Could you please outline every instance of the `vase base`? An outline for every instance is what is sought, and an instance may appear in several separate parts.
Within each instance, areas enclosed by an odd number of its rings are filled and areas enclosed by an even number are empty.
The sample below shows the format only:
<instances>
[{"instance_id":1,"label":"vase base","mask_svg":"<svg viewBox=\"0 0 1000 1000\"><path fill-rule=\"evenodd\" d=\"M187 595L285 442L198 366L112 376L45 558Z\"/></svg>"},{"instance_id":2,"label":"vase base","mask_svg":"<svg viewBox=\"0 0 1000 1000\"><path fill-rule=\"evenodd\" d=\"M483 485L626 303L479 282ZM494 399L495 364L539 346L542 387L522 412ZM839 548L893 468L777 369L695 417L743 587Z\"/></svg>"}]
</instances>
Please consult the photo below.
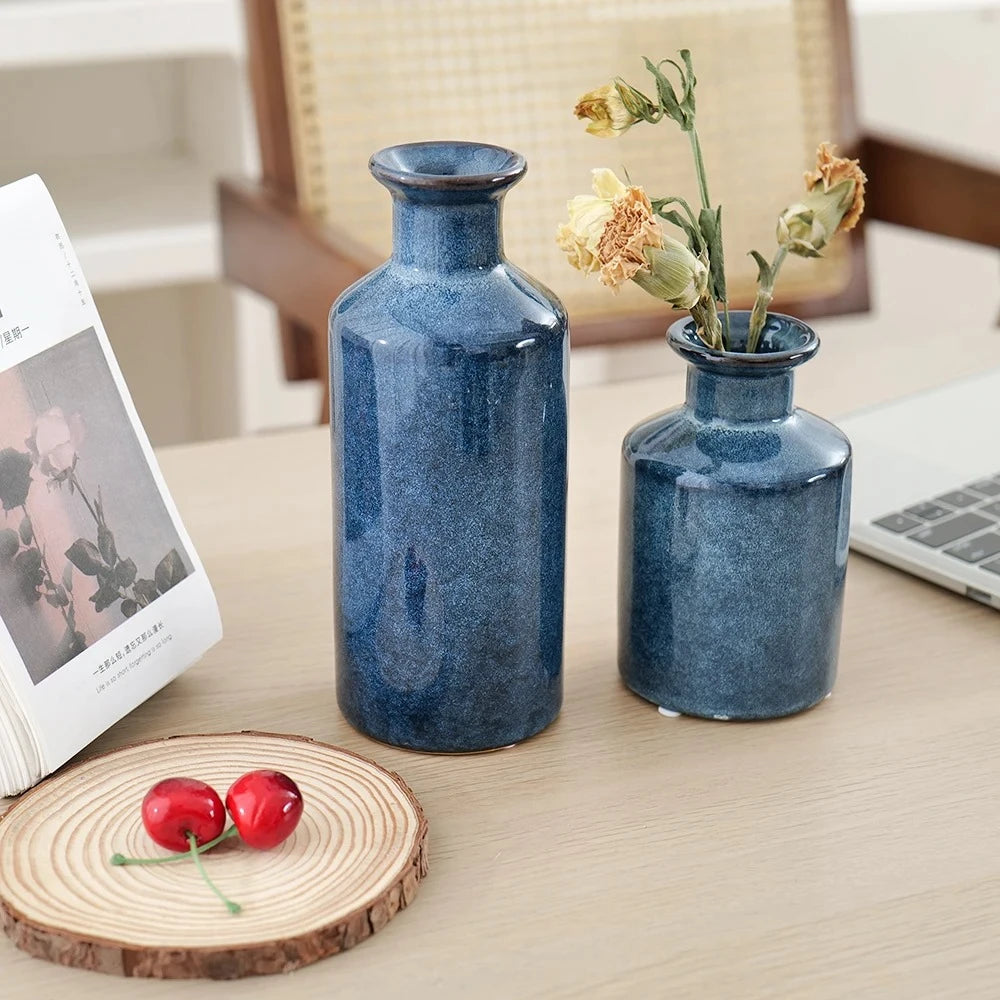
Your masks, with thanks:
<instances>
[{"instance_id":1,"label":"vase base","mask_svg":"<svg viewBox=\"0 0 1000 1000\"><path fill-rule=\"evenodd\" d=\"M625 685L632 693L657 706L658 713L665 718L689 717L722 722L743 722L764 721L792 716L809 710L819 705L832 695L832 689L806 701L776 708L754 709L741 711L727 705L725 711L717 710L723 706L700 706L675 702L664 704L661 699L638 690L626 681Z\"/></svg>"},{"instance_id":2,"label":"vase base","mask_svg":"<svg viewBox=\"0 0 1000 1000\"><path fill-rule=\"evenodd\" d=\"M462 756L497 752L511 749L536 738L557 721L561 706L561 699L552 712L546 714L541 723L526 727L510 728L493 742L486 736L476 745L446 745L453 741L432 742L407 739L405 735L401 738L394 738L383 731L376 731L351 714L344 706L340 706L346 720L361 734L386 746L418 753L437 756Z\"/></svg>"},{"instance_id":3,"label":"vase base","mask_svg":"<svg viewBox=\"0 0 1000 1000\"><path fill-rule=\"evenodd\" d=\"M411 746L400 743L394 743L378 737L359 729L362 735L383 746L429 756L471 756L491 754L513 749L521 745L521 741L498 746L473 749L447 750L430 749Z\"/></svg>"}]
</instances>

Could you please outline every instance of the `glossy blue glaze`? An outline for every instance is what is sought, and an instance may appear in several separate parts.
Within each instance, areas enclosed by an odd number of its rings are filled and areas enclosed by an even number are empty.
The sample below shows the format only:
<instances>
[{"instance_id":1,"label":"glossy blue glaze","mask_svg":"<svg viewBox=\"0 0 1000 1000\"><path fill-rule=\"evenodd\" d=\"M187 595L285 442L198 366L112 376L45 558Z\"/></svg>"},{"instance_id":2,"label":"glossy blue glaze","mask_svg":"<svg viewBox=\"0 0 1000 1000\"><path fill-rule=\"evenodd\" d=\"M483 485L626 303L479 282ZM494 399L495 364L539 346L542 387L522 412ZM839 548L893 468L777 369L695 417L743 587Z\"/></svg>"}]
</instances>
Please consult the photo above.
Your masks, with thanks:
<instances>
[{"instance_id":1,"label":"glossy blue glaze","mask_svg":"<svg viewBox=\"0 0 1000 1000\"><path fill-rule=\"evenodd\" d=\"M697 339L690 319L672 325L668 341L689 363L685 404L634 427L624 440L620 555L619 664L623 680L637 694L671 711L710 718L761 719L789 715L814 705L830 692L835 678L848 543L851 445L835 426L792 405L793 367L808 359L819 346L813 330L792 318L771 314L759 355L713 352ZM749 314L732 313L733 343L744 344Z\"/></svg>"},{"instance_id":2,"label":"glossy blue glaze","mask_svg":"<svg viewBox=\"0 0 1000 1000\"><path fill-rule=\"evenodd\" d=\"M523 157L496 147L464 143L424 143L390 148L372 157L371 171L393 196L394 250L390 261L347 290L333 306L330 329L335 559L335 618L338 702L350 723L376 739L408 748L440 752L474 751L514 744L538 732L554 719L560 709L566 485L567 324L560 302L503 257L500 221L502 196L525 172Z\"/></svg>"}]
</instances>

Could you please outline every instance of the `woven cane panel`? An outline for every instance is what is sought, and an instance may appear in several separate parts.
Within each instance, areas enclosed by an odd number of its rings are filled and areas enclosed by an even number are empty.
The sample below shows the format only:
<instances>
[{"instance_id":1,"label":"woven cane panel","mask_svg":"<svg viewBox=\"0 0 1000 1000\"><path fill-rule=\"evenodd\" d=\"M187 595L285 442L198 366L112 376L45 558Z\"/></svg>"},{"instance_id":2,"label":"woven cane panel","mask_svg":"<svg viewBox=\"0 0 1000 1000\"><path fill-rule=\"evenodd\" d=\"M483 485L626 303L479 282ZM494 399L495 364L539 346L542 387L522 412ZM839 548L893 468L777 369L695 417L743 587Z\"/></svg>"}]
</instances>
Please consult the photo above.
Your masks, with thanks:
<instances>
[{"instance_id":1,"label":"woven cane panel","mask_svg":"<svg viewBox=\"0 0 1000 1000\"><path fill-rule=\"evenodd\" d=\"M756 269L746 254L751 247L773 256L776 215L802 193L802 171L811 166L818 141L836 138L835 74L828 0L281 0L282 34L300 197L307 210L388 256L391 243L391 200L366 170L371 151L390 144L429 139L463 139L493 142L525 153L529 166L527 177L507 196L504 237L509 258L555 290L575 315L664 307L631 285L617 298L595 280L572 271L553 239L571 195L589 192L591 167L608 166L642 184L653 197L679 193L695 205L698 195L687 138L674 123L640 124L615 140L591 137L571 113L578 96L619 74L649 94L654 90L640 58L674 56L681 46L692 49L698 81L698 120L713 202L721 201L731 301L752 299ZM837 241L823 261L789 260L778 287L782 298L811 298L840 291L848 281L845 241Z\"/></svg>"}]
</instances>

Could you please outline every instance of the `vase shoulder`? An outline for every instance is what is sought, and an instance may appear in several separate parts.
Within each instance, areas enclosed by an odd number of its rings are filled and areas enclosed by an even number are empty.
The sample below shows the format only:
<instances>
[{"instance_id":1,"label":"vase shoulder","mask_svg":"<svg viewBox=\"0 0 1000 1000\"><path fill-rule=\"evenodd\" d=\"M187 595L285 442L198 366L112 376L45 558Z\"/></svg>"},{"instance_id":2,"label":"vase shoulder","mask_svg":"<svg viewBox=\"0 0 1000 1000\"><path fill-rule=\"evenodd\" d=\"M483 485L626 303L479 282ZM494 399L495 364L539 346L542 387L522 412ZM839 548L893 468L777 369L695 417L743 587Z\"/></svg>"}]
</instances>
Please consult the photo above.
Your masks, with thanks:
<instances>
[{"instance_id":1,"label":"vase shoulder","mask_svg":"<svg viewBox=\"0 0 1000 1000\"><path fill-rule=\"evenodd\" d=\"M347 289L333 305L330 324L342 335L354 339L400 343L416 341L469 346L516 344L530 338L563 335L567 327L566 313L559 299L541 285L507 262L490 269L438 272L399 266L390 261Z\"/></svg>"},{"instance_id":2,"label":"vase shoulder","mask_svg":"<svg viewBox=\"0 0 1000 1000\"><path fill-rule=\"evenodd\" d=\"M623 455L626 462L657 467L658 475L676 478L686 473L702 474L715 482L736 485L757 483L767 488L811 478L825 470L839 470L850 461L851 449L848 439L835 425L800 407L778 420L736 422L699 419L688 406L680 406L641 422L629 431L623 442Z\"/></svg>"}]
</instances>

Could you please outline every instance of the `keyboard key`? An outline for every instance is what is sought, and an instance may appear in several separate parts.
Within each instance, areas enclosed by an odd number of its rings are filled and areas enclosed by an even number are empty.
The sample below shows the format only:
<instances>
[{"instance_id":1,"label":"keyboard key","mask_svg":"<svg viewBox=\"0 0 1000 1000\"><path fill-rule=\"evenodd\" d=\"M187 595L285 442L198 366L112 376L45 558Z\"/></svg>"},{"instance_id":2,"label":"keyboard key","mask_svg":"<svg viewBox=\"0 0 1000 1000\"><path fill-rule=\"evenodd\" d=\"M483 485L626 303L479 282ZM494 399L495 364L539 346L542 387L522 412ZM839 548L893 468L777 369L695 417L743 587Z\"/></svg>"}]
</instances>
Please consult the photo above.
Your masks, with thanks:
<instances>
[{"instance_id":1,"label":"keyboard key","mask_svg":"<svg viewBox=\"0 0 1000 1000\"><path fill-rule=\"evenodd\" d=\"M962 508L970 506L978 502L981 498L971 493L960 490L956 490L939 496L935 499L956 508Z\"/></svg>"},{"instance_id":2,"label":"keyboard key","mask_svg":"<svg viewBox=\"0 0 1000 1000\"><path fill-rule=\"evenodd\" d=\"M996 559L983 564L979 567L993 573L1000 575L1000 559Z\"/></svg>"},{"instance_id":3,"label":"keyboard key","mask_svg":"<svg viewBox=\"0 0 1000 1000\"><path fill-rule=\"evenodd\" d=\"M982 505L977 512L1000 518L1000 500Z\"/></svg>"},{"instance_id":4,"label":"keyboard key","mask_svg":"<svg viewBox=\"0 0 1000 1000\"><path fill-rule=\"evenodd\" d=\"M943 521L936 522L924 527L908 536L911 539L933 548L938 548L982 529L994 526L994 522L986 518L973 513L964 513Z\"/></svg>"},{"instance_id":5,"label":"keyboard key","mask_svg":"<svg viewBox=\"0 0 1000 1000\"><path fill-rule=\"evenodd\" d=\"M913 515L924 520L936 520L953 512L952 510L931 501L928 501L906 508L906 513Z\"/></svg>"},{"instance_id":6,"label":"keyboard key","mask_svg":"<svg viewBox=\"0 0 1000 1000\"><path fill-rule=\"evenodd\" d=\"M968 484L967 489L980 493L988 497L995 497L1000 496L1000 481L993 479L985 479L972 483Z\"/></svg>"},{"instance_id":7,"label":"keyboard key","mask_svg":"<svg viewBox=\"0 0 1000 1000\"><path fill-rule=\"evenodd\" d=\"M895 533L901 533L911 529L920 525L920 521L902 514L891 514L876 520L872 523Z\"/></svg>"},{"instance_id":8,"label":"keyboard key","mask_svg":"<svg viewBox=\"0 0 1000 1000\"><path fill-rule=\"evenodd\" d=\"M977 562L1000 553L1000 534L993 531L970 539L964 539L951 548L945 550L945 553L970 563Z\"/></svg>"}]
</instances>

